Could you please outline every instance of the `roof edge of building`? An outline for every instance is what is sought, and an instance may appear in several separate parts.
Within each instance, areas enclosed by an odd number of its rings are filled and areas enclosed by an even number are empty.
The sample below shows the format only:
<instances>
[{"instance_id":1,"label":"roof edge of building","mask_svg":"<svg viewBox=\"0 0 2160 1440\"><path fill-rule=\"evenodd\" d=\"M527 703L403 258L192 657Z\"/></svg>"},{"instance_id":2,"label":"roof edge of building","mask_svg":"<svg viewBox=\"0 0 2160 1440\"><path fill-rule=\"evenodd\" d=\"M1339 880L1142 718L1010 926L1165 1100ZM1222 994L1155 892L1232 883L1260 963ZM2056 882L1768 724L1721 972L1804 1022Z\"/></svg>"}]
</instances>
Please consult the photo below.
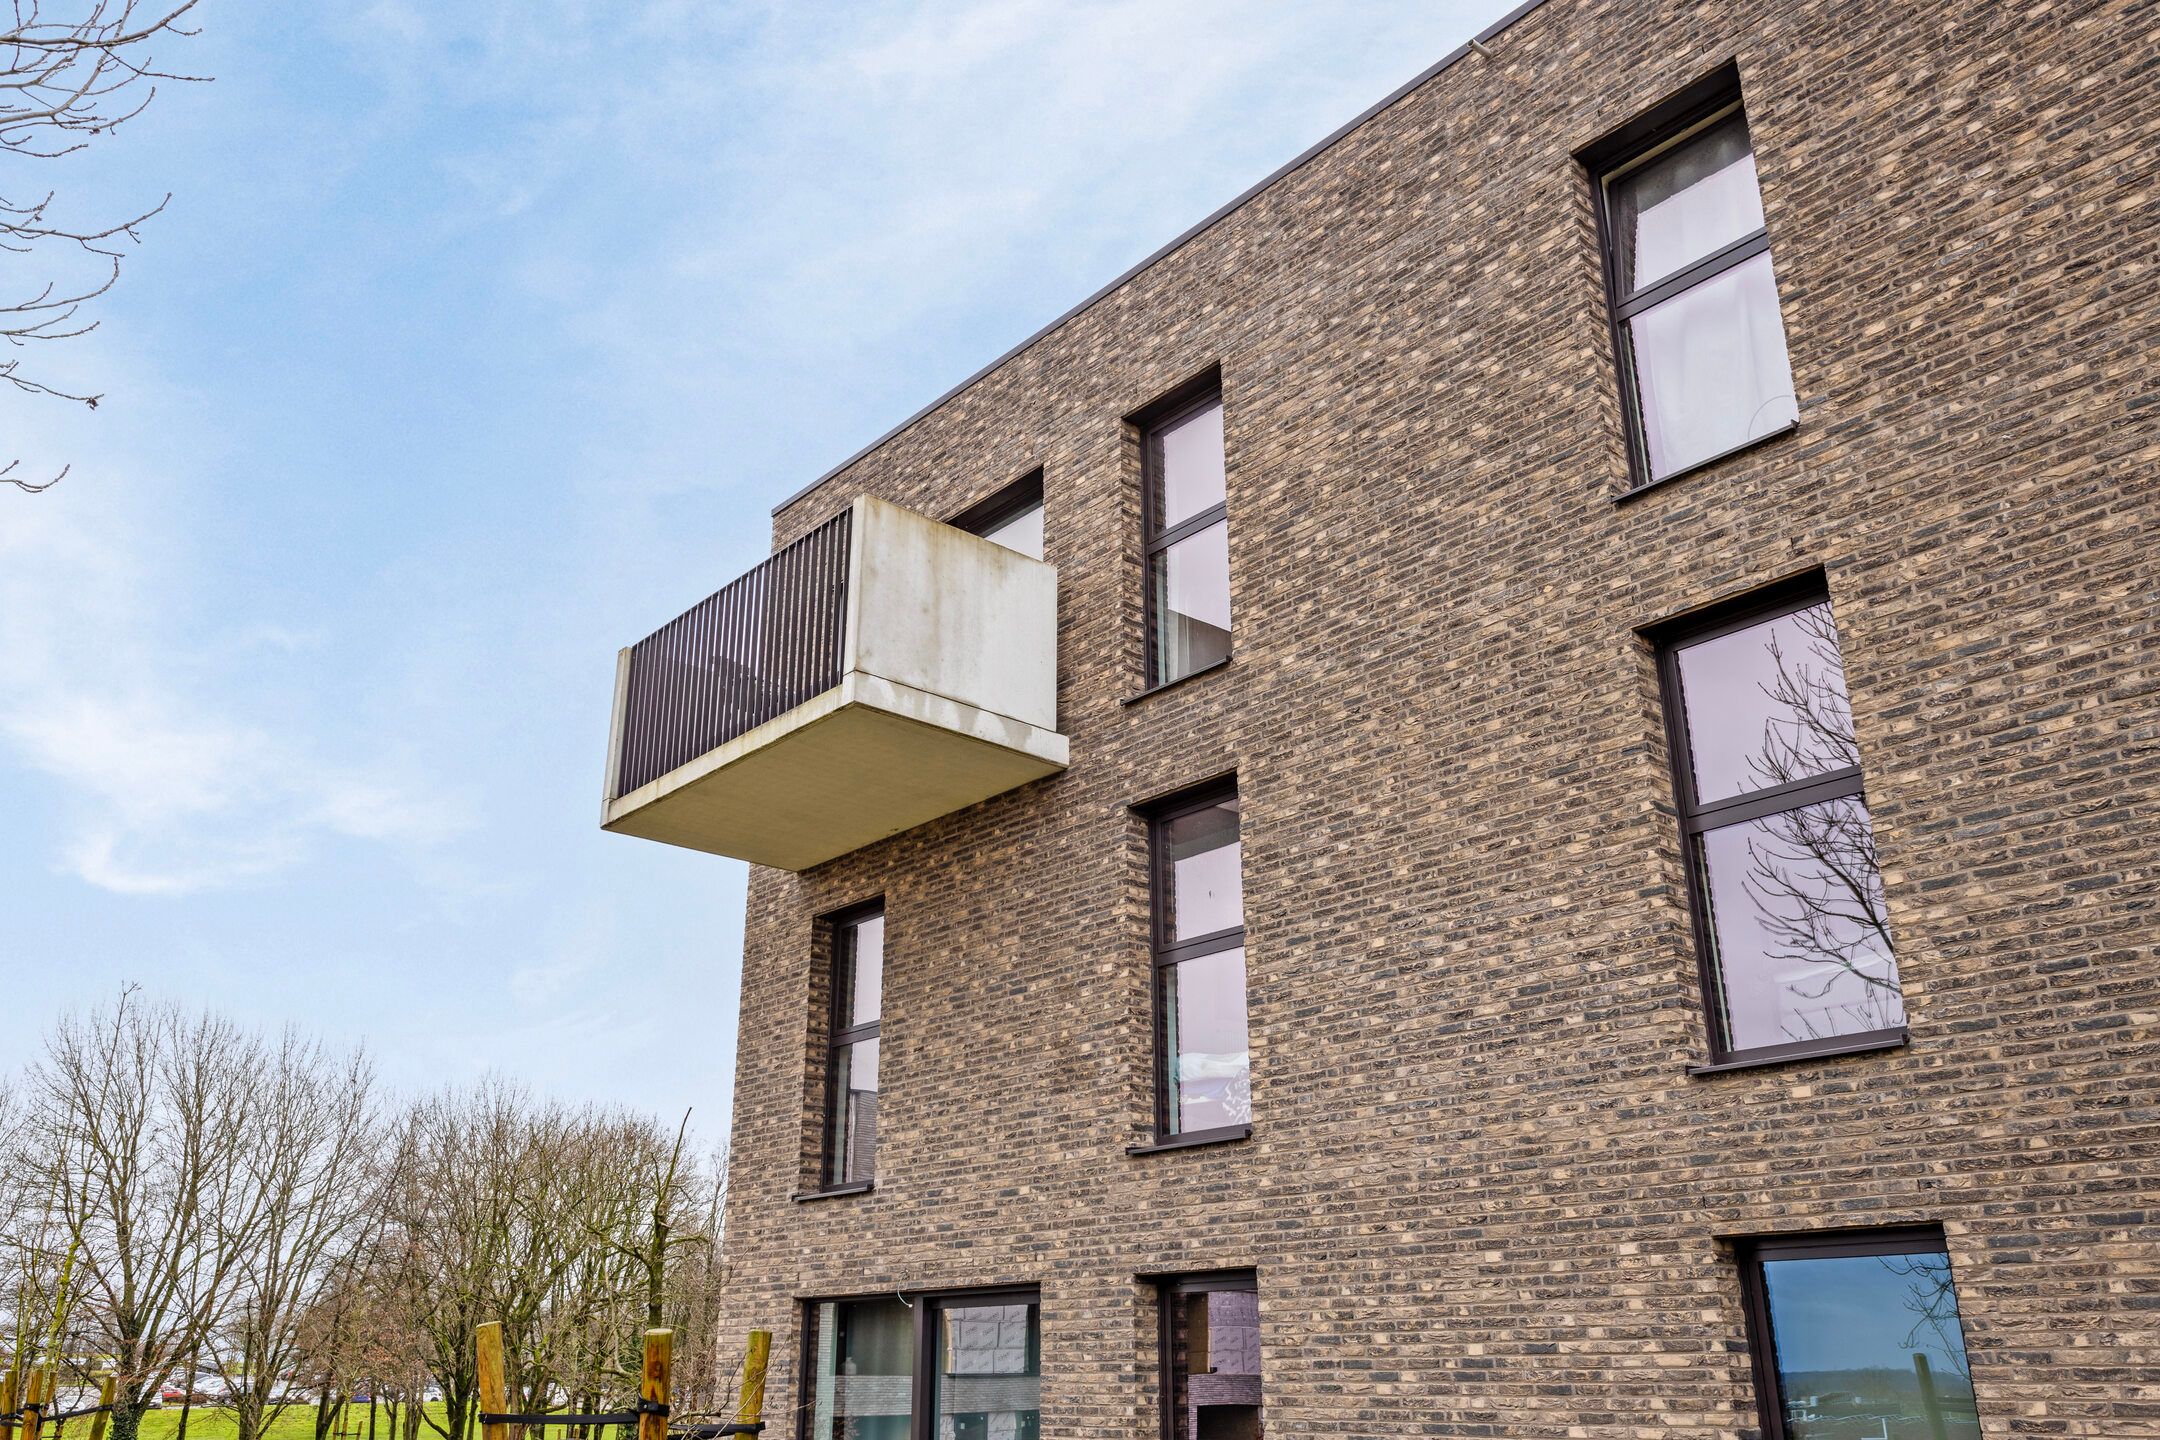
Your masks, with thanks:
<instances>
[{"instance_id":1,"label":"roof edge of building","mask_svg":"<svg viewBox=\"0 0 2160 1440\"><path fill-rule=\"evenodd\" d=\"M1544 5L1547 0L1525 0L1466 42L1364 110L1150 254L773 507L771 514L777 517L1072 320L1087 312L1132 280L1202 236L1288 176L1300 170L1366 124Z\"/></svg>"}]
</instances>

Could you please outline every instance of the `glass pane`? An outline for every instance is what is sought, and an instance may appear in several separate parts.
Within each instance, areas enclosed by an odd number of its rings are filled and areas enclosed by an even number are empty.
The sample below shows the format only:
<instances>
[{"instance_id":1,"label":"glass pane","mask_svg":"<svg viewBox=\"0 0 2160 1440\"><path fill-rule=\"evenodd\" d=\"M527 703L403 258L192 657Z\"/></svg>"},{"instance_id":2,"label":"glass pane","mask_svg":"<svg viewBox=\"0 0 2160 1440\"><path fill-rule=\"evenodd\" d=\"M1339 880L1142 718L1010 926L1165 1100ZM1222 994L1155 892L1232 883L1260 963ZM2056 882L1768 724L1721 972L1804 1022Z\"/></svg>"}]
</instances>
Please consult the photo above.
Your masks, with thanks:
<instances>
[{"instance_id":1,"label":"glass pane","mask_svg":"<svg viewBox=\"0 0 2160 1440\"><path fill-rule=\"evenodd\" d=\"M1677 651L1691 775L1698 803L1710 803L1857 765L1859 758L1837 636L1829 604L1823 603L1731 633L1690 644Z\"/></svg>"},{"instance_id":2,"label":"glass pane","mask_svg":"<svg viewBox=\"0 0 2160 1440\"><path fill-rule=\"evenodd\" d=\"M844 1027L876 1022L880 1016L882 992L882 953L884 918L881 914L844 926L838 938L838 973L836 977L840 998L838 1009Z\"/></svg>"},{"instance_id":3,"label":"glass pane","mask_svg":"<svg viewBox=\"0 0 2160 1440\"><path fill-rule=\"evenodd\" d=\"M1176 1440L1257 1440L1262 1435L1261 1408L1260 1332L1256 1293L1248 1289L1179 1295L1171 1304L1172 1402Z\"/></svg>"},{"instance_id":4,"label":"glass pane","mask_svg":"<svg viewBox=\"0 0 2160 1440\"><path fill-rule=\"evenodd\" d=\"M1797 419L1797 409L1770 256L1764 252L1634 316L1626 323L1637 399L1652 478L1660 478L1788 426Z\"/></svg>"},{"instance_id":5,"label":"glass pane","mask_svg":"<svg viewBox=\"0 0 2160 1440\"><path fill-rule=\"evenodd\" d=\"M1173 425L1151 432L1148 440L1155 483L1154 509L1157 531L1164 530L1225 501L1223 409L1219 401Z\"/></svg>"},{"instance_id":6,"label":"glass pane","mask_svg":"<svg viewBox=\"0 0 2160 1440\"><path fill-rule=\"evenodd\" d=\"M1157 683L1166 683L1227 659L1230 653L1230 603L1227 522L1219 522L1166 548L1153 557L1151 583L1154 609Z\"/></svg>"},{"instance_id":7,"label":"glass pane","mask_svg":"<svg viewBox=\"0 0 2160 1440\"><path fill-rule=\"evenodd\" d=\"M1906 1021L1888 933L1884 897L1867 810L1857 795L1826 801L1707 832L1698 841L1710 905L1717 981L1728 1048L1738 1050L1899 1027Z\"/></svg>"},{"instance_id":8,"label":"glass pane","mask_svg":"<svg viewBox=\"0 0 2160 1440\"><path fill-rule=\"evenodd\" d=\"M1897 1255L1763 1261L1779 1390L1790 1440L1976 1440L1981 1436L1948 1255L1937 1251Z\"/></svg>"},{"instance_id":9,"label":"glass pane","mask_svg":"<svg viewBox=\"0 0 2160 1440\"><path fill-rule=\"evenodd\" d=\"M841 1184L873 1179L876 1142L879 1041L874 1038L835 1048L834 1054L828 1129L828 1171L832 1183Z\"/></svg>"},{"instance_id":10,"label":"glass pane","mask_svg":"<svg viewBox=\"0 0 2160 1440\"><path fill-rule=\"evenodd\" d=\"M1040 1361L1037 1306L1033 1304L973 1305L940 1305L936 1407L938 1440L1034 1440L1039 1434Z\"/></svg>"},{"instance_id":11,"label":"glass pane","mask_svg":"<svg viewBox=\"0 0 2160 1440\"><path fill-rule=\"evenodd\" d=\"M1238 800L1234 795L1204 809L1172 819L1163 825L1162 840L1169 893L1163 899L1168 939L1177 942L1242 926L1241 855Z\"/></svg>"},{"instance_id":12,"label":"glass pane","mask_svg":"<svg viewBox=\"0 0 2160 1440\"><path fill-rule=\"evenodd\" d=\"M913 1339L912 1314L907 1304L895 1299L818 1306L815 1321L811 1440L906 1440L912 1406Z\"/></svg>"},{"instance_id":13,"label":"glass pane","mask_svg":"<svg viewBox=\"0 0 2160 1440\"><path fill-rule=\"evenodd\" d=\"M1611 212L1621 270L1620 293L1625 297L1765 227L1755 165L1744 117L1736 113L1611 182Z\"/></svg>"},{"instance_id":14,"label":"glass pane","mask_svg":"<svg viewBox=\"0 0 2160 1440\"><path fill-rule=\"evenodd\" d=\"M1044 507L1039 503L983 532L983 537L1034 559L1042 560L1044 551Z\"/></svg>"},{"instance_id":15,"label":"glass pane","mask_svg":"<svg viewBox=\"0 0 2160 1440\"><path fill-rule=\"evenodd\" d=\"M1250 1123L1251 1109L1244 952L1242 947L1161 968L1166 1036L1168 1115L1172 1134Z\"/></svg>"}]
</instances>

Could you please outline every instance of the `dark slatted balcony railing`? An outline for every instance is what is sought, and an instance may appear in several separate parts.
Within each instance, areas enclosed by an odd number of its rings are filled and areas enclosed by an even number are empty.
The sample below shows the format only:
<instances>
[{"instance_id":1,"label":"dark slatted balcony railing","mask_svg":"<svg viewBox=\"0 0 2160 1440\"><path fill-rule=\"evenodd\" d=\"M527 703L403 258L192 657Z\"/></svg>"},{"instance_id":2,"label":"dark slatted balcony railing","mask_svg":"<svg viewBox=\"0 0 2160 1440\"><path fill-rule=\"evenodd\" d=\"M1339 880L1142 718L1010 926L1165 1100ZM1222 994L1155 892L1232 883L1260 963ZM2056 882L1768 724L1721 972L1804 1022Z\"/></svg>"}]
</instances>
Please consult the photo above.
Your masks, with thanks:
<instances>
[{"instance_id":1,"label":"dark slatted balcony railing","mask_svg":"<svg viewBox=\"0 0 2160 1440\"><path fill-rule=\"evenodd\" d=\"M617 652L602 826L608 830L799 872L1053 774L1070 764L1069 742L1057 729L1057 575L1050 565L878 498L857 495L847 509L658 632Z\"/></svg>"},{"instance_id":2,"label":"dark slatted balcony railing","mask_svg":"<svg viewBox=\"0 0 2160 1440\"><path fill-rule=\"evenodd\" d=\"M843 664L851 511L844 510L631 648L617 776L610 799L626 794L840 684Z\"/></svg>"}]
</instances>

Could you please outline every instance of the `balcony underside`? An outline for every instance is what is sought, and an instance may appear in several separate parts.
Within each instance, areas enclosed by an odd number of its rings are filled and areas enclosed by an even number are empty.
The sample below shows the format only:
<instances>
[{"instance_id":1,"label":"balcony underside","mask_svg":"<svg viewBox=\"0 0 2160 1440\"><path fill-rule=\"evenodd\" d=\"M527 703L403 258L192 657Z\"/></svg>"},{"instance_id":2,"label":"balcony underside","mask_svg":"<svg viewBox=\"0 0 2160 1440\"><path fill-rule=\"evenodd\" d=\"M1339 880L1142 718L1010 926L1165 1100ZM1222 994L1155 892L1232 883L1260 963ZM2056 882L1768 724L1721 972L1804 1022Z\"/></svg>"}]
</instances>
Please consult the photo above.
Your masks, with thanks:
<instances>
[{"instance_id":1,"label":"balcony underside","mask_svg":"<svg viewBox=\"0 0 2160 1440\"><path fill-rule=\"evenodd\" d=\"M607 804L604 829L798 872L1063 769L1069 753L1064 735L856 671L834 688Z\"/></svg>"}]
</instances>

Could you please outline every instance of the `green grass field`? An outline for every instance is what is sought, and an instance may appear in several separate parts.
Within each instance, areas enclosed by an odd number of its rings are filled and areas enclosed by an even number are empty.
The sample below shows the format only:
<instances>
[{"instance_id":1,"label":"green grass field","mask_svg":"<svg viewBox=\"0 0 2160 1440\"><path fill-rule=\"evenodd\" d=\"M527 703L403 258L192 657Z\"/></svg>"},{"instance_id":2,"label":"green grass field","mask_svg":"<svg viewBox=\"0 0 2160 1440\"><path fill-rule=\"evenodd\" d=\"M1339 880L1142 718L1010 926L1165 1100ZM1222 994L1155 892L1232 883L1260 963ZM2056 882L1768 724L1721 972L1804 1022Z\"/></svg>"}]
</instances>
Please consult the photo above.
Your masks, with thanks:
<instances>
[{"instance_id":1,"label":"green grass field","mask_svg":"<svg viewBox=\"0 0 2160 1440\"><path fill-rule=\"evenodd\" d=\"M188 1412L187 1440L234 1440L238 1430L229 1411L216 1407L196 1406ZM313 1404L297 1404L287 1409L268 1430L263 1440L313 1440L315 1415ZM177 1440L181 1408L173 1405L143 1414L138 1440ZM348 1407L340 1424L331 1434L350 1440L366 1440L367 1406ZM378 1440L390 1440L388 1410L378 1409ZM70 1424L67 1440L87 1440L88 1431ZM439 1403L427 1409L440 1422L444 1408ZM432 1430L422 1427L423 1440L441 1440Z\"/></svg>"}]
</instances>

